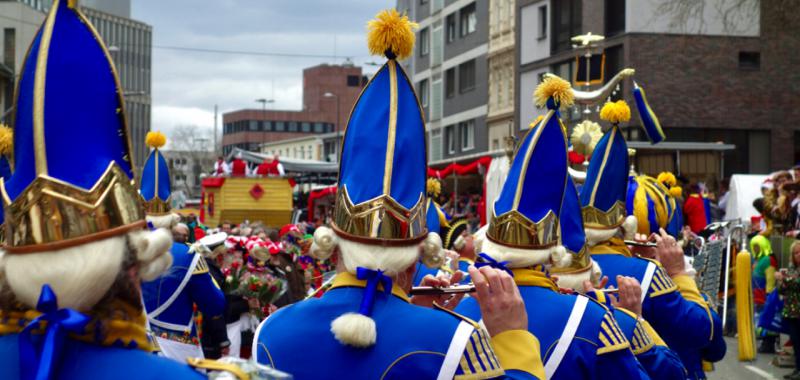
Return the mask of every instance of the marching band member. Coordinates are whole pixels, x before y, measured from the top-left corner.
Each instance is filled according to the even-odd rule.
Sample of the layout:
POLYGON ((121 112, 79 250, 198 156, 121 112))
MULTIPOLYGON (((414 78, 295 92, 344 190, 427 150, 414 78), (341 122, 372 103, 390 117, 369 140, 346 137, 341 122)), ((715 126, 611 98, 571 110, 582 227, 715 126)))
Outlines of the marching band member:
MULTIPOLYGON (((413 48, 413 24, 395 10, 379 12, 376 20, 369 23, 369 47, 374 54, 384 54, 389 59, 364 89, 354 108, 345 133, 334 217, 332 228, 320 227, 315 232, 311 253, 322 259, 334 255, 338 260, 338 273, 331 288, 320 299, 310 299, 280 309, 260 325, 253 348, 259 362, 290 373, 297 379, 384 378, 431 379, 470 378, 543 378, 538 340, 526 330, 527 314, 509 275, 491 268, 470 269, 484 316, 485 330, 473 321, 440 307, 436 310, 417 306, 412 303, 432 305, 432 299, 408 298, 411 280, 422 247, 423 260, 432 267, 442 264, 441 242, 437 234, 427 232, 425 211, 426 157, 425 129, 422 113, 411 83, 397 61, 408 56, 413 48), (309 366, 308 358, 314 358, 314 364, 309 366)), ((443 279, 434 283, 446 286, 450 283, 443 279)))
MULTIPOLYGON (((559 269, 570 267, 572 257, 561 244, 559 224, 563 201, 568 186, 566 139, 558 118, 558 109, 572 104, 570 83, 556 77, 548 77, 535 92, 540 104, 546 104, 548 111, 543 120, 528 131, 516 153, 507 179, 498 198, 495 202, 485 238, 481 243, 480 256, 487 262, 478 264, 501 268, 513 274, 513 280, 519 287, 529 314, 537 316, 535 322, 529 324, 528 330, 541 340, 545 372, 548 379, 600 379, 612 376, 617 379, 648 379, 647 375, 636 360, 612 313, 596 301, 579 294, 562 294, 547 271, 547 266, 559 269)), ((474 319, 487 318, 471 297, 463 302, 455 309, 474 319)), ((589 275, 594 267, 590 262, 581 268, 589 275)))
MULTIPOLYGON (((195 324, 194 304, 206 319, 224 319, 225 300, 224 295, 209 273, 208 265, 202 255, 194 253, 186 243, 173 242, 171 247, 172 265, 166 275, 142 284, 143 299, 151 329, 163 355, 169 358, 184 362, 191 357, 203 358, 203 353, 195 324)), ((155 228, 163 228, 171 230, 178 222, 179 216, 171 212, 170 205, 171 190, 169 168, 159 149, 167 140, 161 132, 148 132, 145 143, 153 149, 145 162, 142 174, 140 194, 146 209, 148 222, 155 228)))
POLYGON ((622 238, 633 238, 637 229, 637 218, 632 215, 627 217, 628 149, 617 123, 630 120, 630 110, 624 101, 606 104, 601 111, 601 118, 610 121, 613 125, 596 146, 588 168, 586 180, 580 194, 585 230, 593 259, 602 267, 604 274, 608 276, 610 285, 616 286, 616 276, 627 276, 635 278, 641 285, 643 296, 643 317, 650 323, 671 349, 680 354, 684 351, 702 348, 710 342, 714 334, 722 333, 713 329, 710 312, 705 305, 695 301, 700 295, 693 280, 685 275, 683 254, 673 238, 666 236, 657 236, 661 262, 637 257, 626 246, 622 238))
POLYGON ((130 379, 153 378, 189 379, 203 377, 187 366, 152 354, 153 346, 147 335, 145 315, 141 304, 140 281, 153 280, 170 267, 173 258, 168 252, 171 240, 168 230, 146 230, 145 211, 137 193, 122 91, 110 54, 91 23, 78 9, 77 1, 55 0, 29 50, 19 80, 14 112, 16 142, 14 175, 0 183, 3 200, 7 244, 0 255, 0 378, 7 379, 130 379))

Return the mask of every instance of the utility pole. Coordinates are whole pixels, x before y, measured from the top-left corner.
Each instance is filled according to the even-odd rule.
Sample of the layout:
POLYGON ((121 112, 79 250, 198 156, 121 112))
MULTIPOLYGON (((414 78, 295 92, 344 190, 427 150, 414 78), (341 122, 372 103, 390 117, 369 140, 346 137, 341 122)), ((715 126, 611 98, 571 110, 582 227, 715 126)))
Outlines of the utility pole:
POLYGON ((214 106, 214 114, 213 135, 213 149, 214 155, 218 155, 218 132, 217 128, 218 114, 218 106, 216 103, 214 106))

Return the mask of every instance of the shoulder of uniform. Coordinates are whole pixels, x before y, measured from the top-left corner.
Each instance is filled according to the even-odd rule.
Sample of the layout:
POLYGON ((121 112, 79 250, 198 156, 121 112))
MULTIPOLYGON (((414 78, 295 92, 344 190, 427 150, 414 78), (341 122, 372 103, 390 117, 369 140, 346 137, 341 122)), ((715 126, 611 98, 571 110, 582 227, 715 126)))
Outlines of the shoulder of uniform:
POLYGON ((666 272, 661 266, 657 266, 653 275, 648 291, 648 297, 655 297, 677 291, 678 289, 677 285, 673 281, 666 272))
POLYGON ((192 274, 194 275, 208 273, 209 271, 208 265, 204 257, 199 257, 198 260, 197 265, 196 265, 192 274))
POLYGON ((445 308, 441 306, 434 302, 434 309, 437 310, 442 311, 459 320, 468 323, 474 327, 474 328, 478 329, 480 328, 480 324, 472 319, 449 309, 445 308))
POLYGON ((496 378, 503 375, 504 371, 494 350, 489 336, 485 329, 480 326, 476 326, 472 331, 466 344, 454 376, 454 380, 466 380, 496 378))
POLYGON ((598 343, 597 354, 600 355, 625 349, 629 349, 630 345, 613 316, 612 312, 608 311, 602 317, 598 334, 598 343))
POLYGON ((653 339, 647 331, 642 322, 637 319, 635 327, 630 342, 631 348, 635 356, 648 351, 653 347, 655 343, 653 339))

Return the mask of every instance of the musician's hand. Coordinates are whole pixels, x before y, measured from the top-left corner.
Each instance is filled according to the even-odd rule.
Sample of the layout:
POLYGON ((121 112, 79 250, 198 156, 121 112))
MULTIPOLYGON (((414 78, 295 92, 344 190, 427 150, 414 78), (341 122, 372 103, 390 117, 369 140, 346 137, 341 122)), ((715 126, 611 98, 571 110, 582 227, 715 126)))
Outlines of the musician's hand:
POLYGON ((477 291, 473 295, 479 304, 484 324, 491 337, 510 330, 528 330, 528 318, 526 308, 518 288, 509 274, 504 271, 485 266, 478 269, 473 266, 469 266, 469 273, 477 291))
MULTIPOLYGON (((411 303, 419 306, 428 307, 433 307, 434 302, 440 306, 450 310, 454 309, 465 295, 465 293, 461 293, 457 294, 427 295, 416 295, 411 298, 411 303)), ((431 275, 426 275, 421 281, 420 286, 426 286, 442 288, 451 286, 451 284, 456 284, 462 280, 464 276, 463 272, 458 271, 453 276, 441 275, 435 277, 431 275)))
POLYGON ((598 289, 605 289, 607 285, 608 281, 608 277, 607 276, 603 276, 600 282, 597 287, 593 286, 595 285, 590 282, 592 281, 587 280, 583 282, 583 288, 584 294, 586 294, 595 291, 596 287, 598 289))
POLYGON ((635 278, 622 276, 617 276, 618 293, 616 298, 612 296, 610 297, 612 305, 615 307, 623 308, 632 312, 639 316, 642 314, 642 303, 641 299, 642 293, 640 284, 635 278))
MULTIPOLYGON (((639 256, 652 259, 656 259, 656 248, 652 247, 638 246, 628 246, 631 252, 639 256)), ((634 237, 634 241, 641 243, 646 243, 652 241, 651 236, 636 233, 634 237)))
POLYGON ((656 259, 661 263, 669 276, 674 277, 684 273, 685 269, 685 263, 683 251, 677 244, 674 238, 666 233, 664 228, 660 229, 660 234, 655 234, 653 235, 657 245, 656 259))

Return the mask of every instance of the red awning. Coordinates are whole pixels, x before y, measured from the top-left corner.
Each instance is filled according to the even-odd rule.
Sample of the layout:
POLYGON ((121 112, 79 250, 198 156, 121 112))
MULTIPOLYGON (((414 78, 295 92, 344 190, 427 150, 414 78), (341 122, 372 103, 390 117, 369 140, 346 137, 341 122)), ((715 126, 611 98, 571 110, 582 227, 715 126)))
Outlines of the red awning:
POLYGON ((427 174, 429 177, 444 178, 449 176, 455 173, 457 175, 463 175, 480 173, 481 170, 487 170, 493 159, 489 156, 483 156, 467 164, 452 163, 441 169, 434 169, 429 167, 427 170, 427 174))

